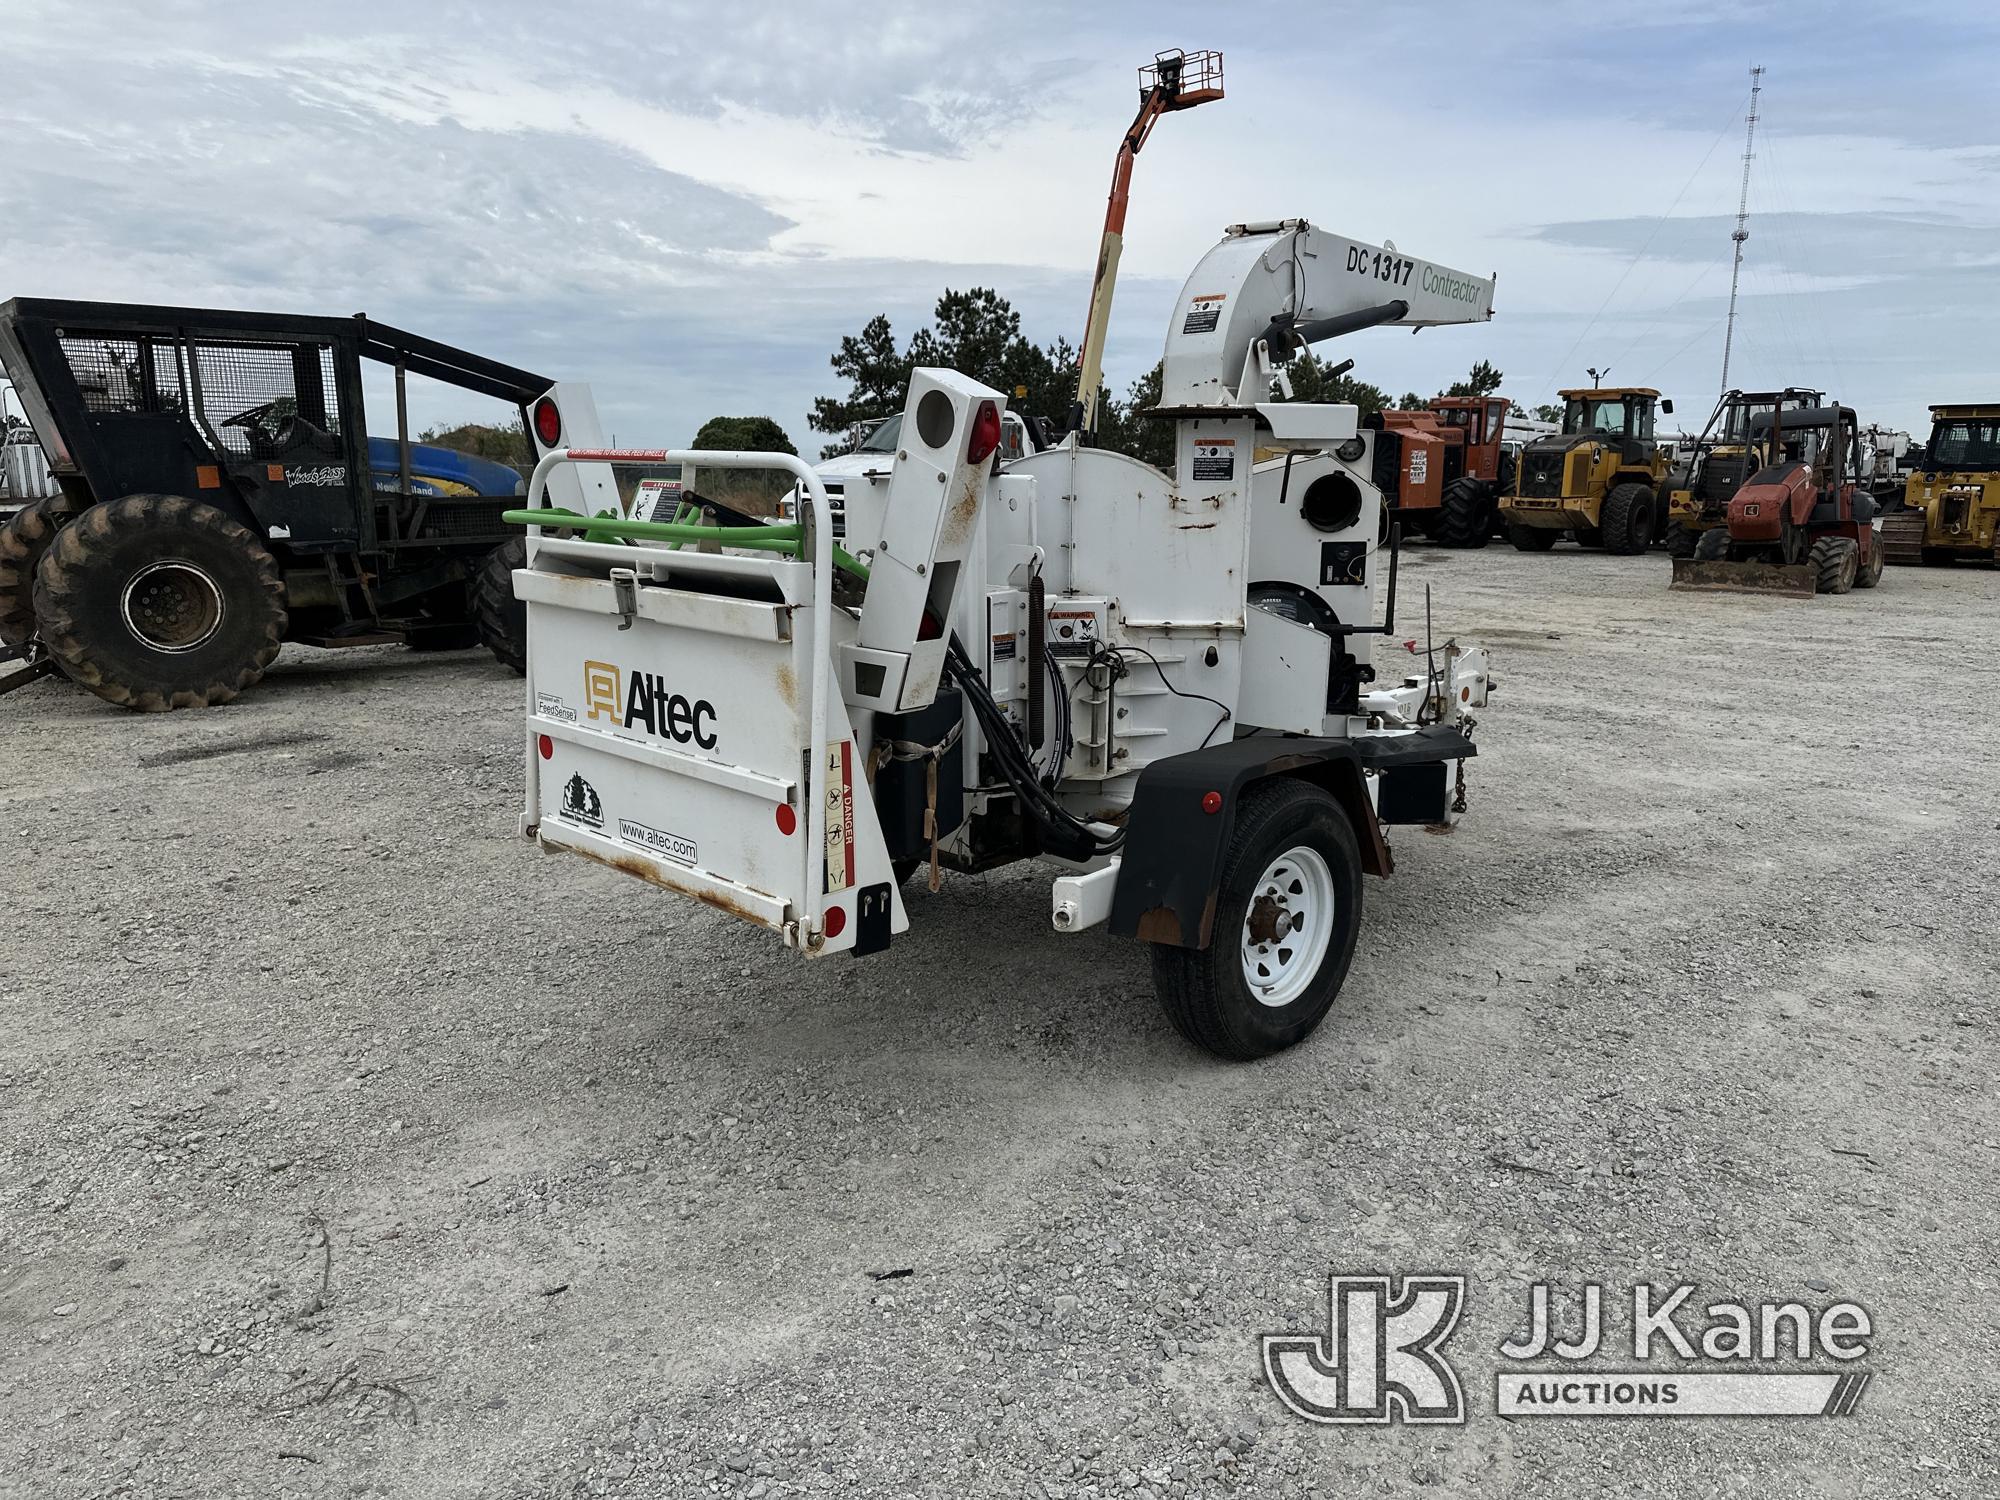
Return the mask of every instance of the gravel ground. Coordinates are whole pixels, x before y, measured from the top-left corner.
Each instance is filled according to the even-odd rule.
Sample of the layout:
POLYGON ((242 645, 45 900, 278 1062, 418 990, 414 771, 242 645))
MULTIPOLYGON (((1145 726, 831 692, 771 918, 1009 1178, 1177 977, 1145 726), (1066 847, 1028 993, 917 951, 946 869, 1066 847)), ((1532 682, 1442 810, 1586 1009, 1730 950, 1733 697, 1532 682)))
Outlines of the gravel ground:
POLYGON ((723 917, 517 838, 519 685, 474 657, 288 651, 261 688, 226 710, 141 719, 49 682, 4 700, 4 897, 13 914, 0 1000, 0 1492, 25 1495, 1260 1495, 1991 1496, 2000 1487, 1995 898, 2000 889, 2000 573, 1892 570, 1878 594, 1802 602, 1668 594, 1664 563, 1562 550, 1413 555, 1404 585, 1435 584, 1439 624, 1493 645, 1503 686, 1481 729, 1469 818, 1451 838, 1403 832, 1338 1009, 1308 1045, 1256 1066, 1221 1065, 1182 1046, 1155 1010, 1144 952, 1110 936, 1050 933, 1045 882, 1012 870, 914 894, 918 929, 883 957, 809 965, 723 917), (1704 1294, 1860 1301, 1874 1314, 1873 1383, 1855 1417, 1809 1421, 1503 1421, 1492 1414, 1497 1355, 1532 1282, 1699 1282, 1704 1294), (1465 1272, 1472 1294, 1450 1346, 1472 1406, 1466 1427, 1327 1428, 1290 1417, 1261 1379, 1258 1335, 1324 1326, 1328 1271, 1465 1272))

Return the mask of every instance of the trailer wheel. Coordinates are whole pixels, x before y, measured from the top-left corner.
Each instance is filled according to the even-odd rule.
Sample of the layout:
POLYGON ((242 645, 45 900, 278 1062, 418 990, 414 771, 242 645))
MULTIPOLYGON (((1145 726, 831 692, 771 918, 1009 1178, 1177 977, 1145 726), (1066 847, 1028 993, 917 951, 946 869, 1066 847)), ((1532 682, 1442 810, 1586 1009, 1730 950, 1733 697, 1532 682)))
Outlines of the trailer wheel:
POLYGON ((1635 555, 1644 553, 1650 545, 1653 529, 1653 493, 1643 484, 1629 482, 1614 486, 1603 501, 1600 517, 1600 530, 1604 549, 1615 555, 1635 555))
POLYGON ((92 506, 57 535, 38 568, 34 599, 43 637, 51 655, 70 678, 110 703, 150 712, 226 703, 256 681, 279 651, 287 623, 283 585, 275 562, 255 535, 215 507, 177 496, 141 494, 92 506))
POLYGON ((1507 527, 1508 539, 1517 550, 1534 553, 1545 552, 1552 549, 1562 534, 1554 529, 1509 523, 1507 527))
POLYGON ((1432 534, 1439 543, 1448 548, 1471 549, 1485 547, 1492 535, 1493 504, 1491 493, 1486 485, 1476 478, 1462 475, 1447 485, 1443 491, 1432 534))
POLYGON ((83 509, 65 494, 33 501, 21 508, 0 530, 0 641, 12 647, 26 644, 37 631, 33 592, 37 566, 61 528, 83 509))
POLYGON ((1362 876, 1357 836, 1330 793, 1307 782, 1281 777, 1251 790, 1240 803, 1232 842, 1224 859, 1211 946, 1203 951, 1156 943, 1152 952, 1156 993, 1170 1021, 1185 1039, 1223 1058, 1246 1061, 1290 1047, 1312 1033, 1334 1001, 1352 960, 1362 914, 1362 876))
POLYGON ((1845 594, 1854 587, 1858 570, 1859 556, 1858 544, 1851 537, 1827 536, 1814 541, 1806 560, 1812 571, 1816 594, 1845 594))
POLYGON ((1727 527, 1718 525, 1702 531, 1696 539, 1693 555, 1699 560, 1714 561, 1725 560, 1728 554, 1729 538, 1727 527))
POLYGON ((1700 534, 1690 531, 1681 521, 1672 521, 1667 527, 1663 541, 1666 552, 1673 558, 1687 559, 1695 556, 1700 534))
POLYGON ((517 675, 526 676, 527 613, 525 604, 514 596, 512 573, 527 563, 525 536, 508 539, 491 550, 483 561, 473 587, 475 621, 480 639, 494 657, 517 675))

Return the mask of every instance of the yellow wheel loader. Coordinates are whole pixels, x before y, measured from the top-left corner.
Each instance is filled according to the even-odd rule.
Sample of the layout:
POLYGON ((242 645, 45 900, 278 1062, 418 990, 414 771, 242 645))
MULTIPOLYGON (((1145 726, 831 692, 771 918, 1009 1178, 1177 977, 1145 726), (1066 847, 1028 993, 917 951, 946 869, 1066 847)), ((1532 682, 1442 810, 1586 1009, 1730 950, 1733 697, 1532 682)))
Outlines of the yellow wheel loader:
POLYGON ((1511 492, 1500 498, 1499 512, 1511 543, 1521 551, 1546 552, 1566 533, 1581 545, 1626 555, 1646 552, 1661 523, 1669 459, 1655 440, 1655 411, 1671 414, 1672 404, 1647 387, 1563 390, 1564 414, 1559 433, 1533 439, 1521 451, 1511 492))
POLYGON ((1702 534, 1727 526, 1730 499, 1749 477, 1771 462, 1769 433, 1776 431, 1783 440, 1786 413, 1820 409, 1824 402, 1823 392, 1797 387, 1776 391, 1752 392, 1733 390, 1725 392, 1695 445, 1684 480, 1671 490, 1663 542, 1669 555, 1679 559, 1696 557, 1702 534))
POLYGON ((1990 560, 2000 565, 2000 403, 1932 405, 1933 427, 1922 464, 1908 479, 1903 508, 1890 512, 1882 521, 1886 561, 1902 565, 1939 564, 1961 559, 1990 560))

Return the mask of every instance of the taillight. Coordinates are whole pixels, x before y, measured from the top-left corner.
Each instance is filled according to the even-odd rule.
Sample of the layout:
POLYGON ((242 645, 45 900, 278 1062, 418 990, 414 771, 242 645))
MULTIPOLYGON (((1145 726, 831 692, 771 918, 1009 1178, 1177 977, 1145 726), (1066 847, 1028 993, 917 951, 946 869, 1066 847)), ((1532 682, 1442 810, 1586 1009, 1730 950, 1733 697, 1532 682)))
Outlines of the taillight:
POLYGON ((552 399, 545 396, 534 405, 532 418, 536 436, 543 446, 549 448, 557 447, 562 434, 562 426, 559 410, 552 399))
POLYGON ((967 456, 968 463, 979 464, 989 458, 999 446, 1002 434, 1001 416, 997 405, 991 401, 981 401, 972 423, 967 456))

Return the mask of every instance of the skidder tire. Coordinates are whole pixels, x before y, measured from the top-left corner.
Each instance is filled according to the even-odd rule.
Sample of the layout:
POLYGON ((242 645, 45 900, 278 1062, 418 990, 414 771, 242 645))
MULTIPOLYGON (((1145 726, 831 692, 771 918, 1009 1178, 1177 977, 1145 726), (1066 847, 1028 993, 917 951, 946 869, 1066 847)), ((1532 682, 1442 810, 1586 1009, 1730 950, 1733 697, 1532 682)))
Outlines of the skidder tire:
POLYGON ((1534 553, 1545 552, 1552 549, 1563 533, 1553 529, 1508 523, 1507 528, 1508 541, 1519 551, 1534 553))
POLYGON ((1816 594, 1845 594, 1854 587, 1858 570, 1859 556, 1858 544, 1849 537, 1822 537, 1812 545, 1807 560, 1813 574, 1816 594))
POLYGON ((31 502, 20 509, 0 530, 0 642, 10 646, 23 646, 35 635, 37 626, 32 595, 37 567, 61 528, 81 512, 82 507, 63 494, 31 502))
POLYGON ((142 711, 156 712, 228 702, 259 679, 280 648, 287 622, 282 581, 274 560, 255 535, 215 507, 177 496, 140 494, 93 506, 59 533, 38 567, 34 598, 44 644, 68 676, 105 701, 142 711))
POLYGON ((1728 554, 1729 536, 1727 526, 1715 526, 1698 533, 1692 553, 1697 559, 1707 561, 1725 560, 1728 554))
POLYGON ((1493 521, 1493 503, 1491 493, 1483 482, 1469 476, 1462 476, 1445 486, 1433 531, 1434 538, 1444 547, 1466 549, 1484 548, 1491 538, 1493 521))
POLYGON ((486 555, 473 586, 474 617, 480 640, 497 660, 520 676, 525 676, 526 660, 527 613, 525 604, 514 596, 512 573, 527 564, 525 536, 503 542, 486 555))
POLYGON ((1199 951, 1156 943, 1152 951, 1156 993, 1170 1021, 1186 1040, 1222 1058, 1247 1061, 1288 1048, 1312 1033, 1332 1005, 1351 963, 1362 916, 1362 871, 1355 832, 1331 794, 1307 782, 1281 777, 1256 787, 1243 797, 1221 874, 1211 947, 1199 951))
POLYGON ((1664 548, 1671 558, 1689 559, 1695 556, 1698 542, 1698 534, 1691 531, 1678 520, 1669 524, 1663 539, 1664 548))
POLYGON ((1614 486, 1604 500, 1600 517, 1600 528, 1604 550, 1616 555, 1635 555, 1644 553, 1650 546, 1653 528, 1653 495, 1645 485, 1630 482, 1614 486))

